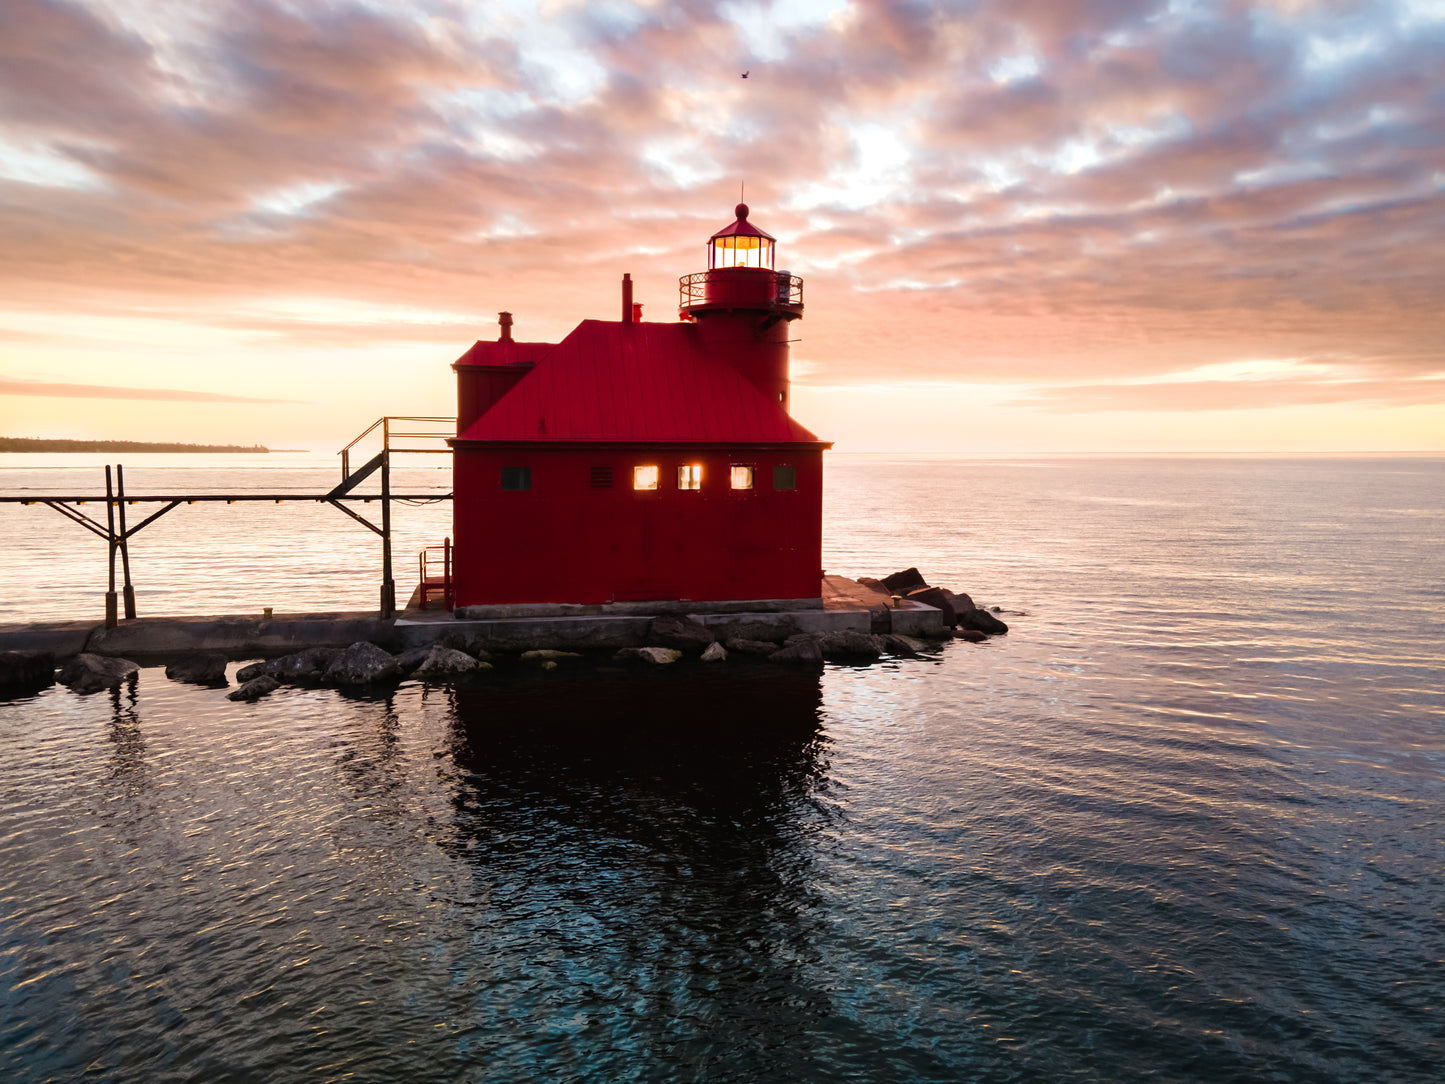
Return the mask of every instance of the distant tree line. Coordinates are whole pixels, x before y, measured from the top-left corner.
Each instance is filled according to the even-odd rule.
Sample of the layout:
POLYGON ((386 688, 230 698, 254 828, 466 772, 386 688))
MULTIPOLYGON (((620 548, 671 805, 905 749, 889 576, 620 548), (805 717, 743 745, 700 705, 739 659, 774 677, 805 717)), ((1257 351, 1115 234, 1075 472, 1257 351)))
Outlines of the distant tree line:
POLYGON ((0 437, 0 453, 42 452, 47 453, 126 453, 268 453, 270 449, 259 444, 248 446, 102 440, 82 440, 0 437))

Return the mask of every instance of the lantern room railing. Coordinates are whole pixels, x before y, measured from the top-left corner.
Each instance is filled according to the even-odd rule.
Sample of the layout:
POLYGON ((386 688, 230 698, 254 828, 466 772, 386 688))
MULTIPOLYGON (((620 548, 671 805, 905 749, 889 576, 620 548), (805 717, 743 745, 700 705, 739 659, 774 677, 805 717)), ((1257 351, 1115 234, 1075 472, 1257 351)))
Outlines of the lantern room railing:
POLYGON ((800 314, 803 307, 803 279, 786 271, 774 271, 756 268, 725 268, 682 276, 680 280, 680 312, 724 308, 762 308, 800 314))

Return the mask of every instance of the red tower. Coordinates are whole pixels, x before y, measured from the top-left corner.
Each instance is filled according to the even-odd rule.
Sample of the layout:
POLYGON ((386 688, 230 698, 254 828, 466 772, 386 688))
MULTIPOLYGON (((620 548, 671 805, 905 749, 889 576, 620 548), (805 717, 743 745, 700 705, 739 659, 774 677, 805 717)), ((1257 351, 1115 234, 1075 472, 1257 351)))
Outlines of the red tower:
POLYGON ((802 280, 773 268, 775 239, 748 222, 748 208, 739 204, 736 221, 709 240, 709 270, 681 279, 680 323, 643 323, 632 301, 630 276, 624 276, 620 321, 586 320, 559 344, 513 342, 510 314, 503 313, 499 340, 474 344, 453 366, 458 376, 458 434, 454 441, 454 576, 457 607, 665 602, 810 602, 820 594, 822 451, 829 446, 788 416, 788 326, 802 314, 802 280))
POLYGON ((748 221, 749 207, 742 202, 735 207, 736 220, 709 240, 709 270, 681 279, 680 315, 696 321, 705 349, 729 360, 751 383, 772 400, 789 410, 789 324, 802 316, 802 279, 774 269, 775 239, 748 221))

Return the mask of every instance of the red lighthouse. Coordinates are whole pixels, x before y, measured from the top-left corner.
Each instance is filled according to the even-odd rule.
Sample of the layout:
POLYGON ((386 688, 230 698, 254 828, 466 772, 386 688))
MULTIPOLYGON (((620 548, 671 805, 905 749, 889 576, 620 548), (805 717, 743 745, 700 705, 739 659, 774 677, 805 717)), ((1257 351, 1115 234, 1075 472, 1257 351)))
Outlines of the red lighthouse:
POLYGON ((749 222, 747 206, 738 205, 736 221, 710 238, 708 270, 681 278, 679 323, 644 323, 632 302, 630 277, 624 276, 620 321, 585 320, 558 344, 513 342, 510 314, 503 313, 498 341, 478 342, 453 364, 458 380, 458 428, 454 452, 455 601, 458 608, 496 605, 751 601, 805 605, 820 595, 822 451, 829 446, 788 416, 788 327, 802 315, 802 280, 774 267, 775 239, 749 222))

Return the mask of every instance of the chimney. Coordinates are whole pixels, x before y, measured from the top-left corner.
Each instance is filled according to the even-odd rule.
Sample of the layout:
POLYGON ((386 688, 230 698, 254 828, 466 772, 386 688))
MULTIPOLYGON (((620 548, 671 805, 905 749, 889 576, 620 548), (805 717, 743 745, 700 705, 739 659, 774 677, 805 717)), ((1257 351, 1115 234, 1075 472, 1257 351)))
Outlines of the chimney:
POLYGON ((500 312, 498 315, 498 321, 500 328, 499 342, 513 342, 511 329, 513 322, 513 318, 511 312, 500 312))
POLYGON ((624 273, 622 281, 622 323, 629 324, 634 322, 635 312, 632 298, 633 294, 633 284, 629 273, 624 273))

